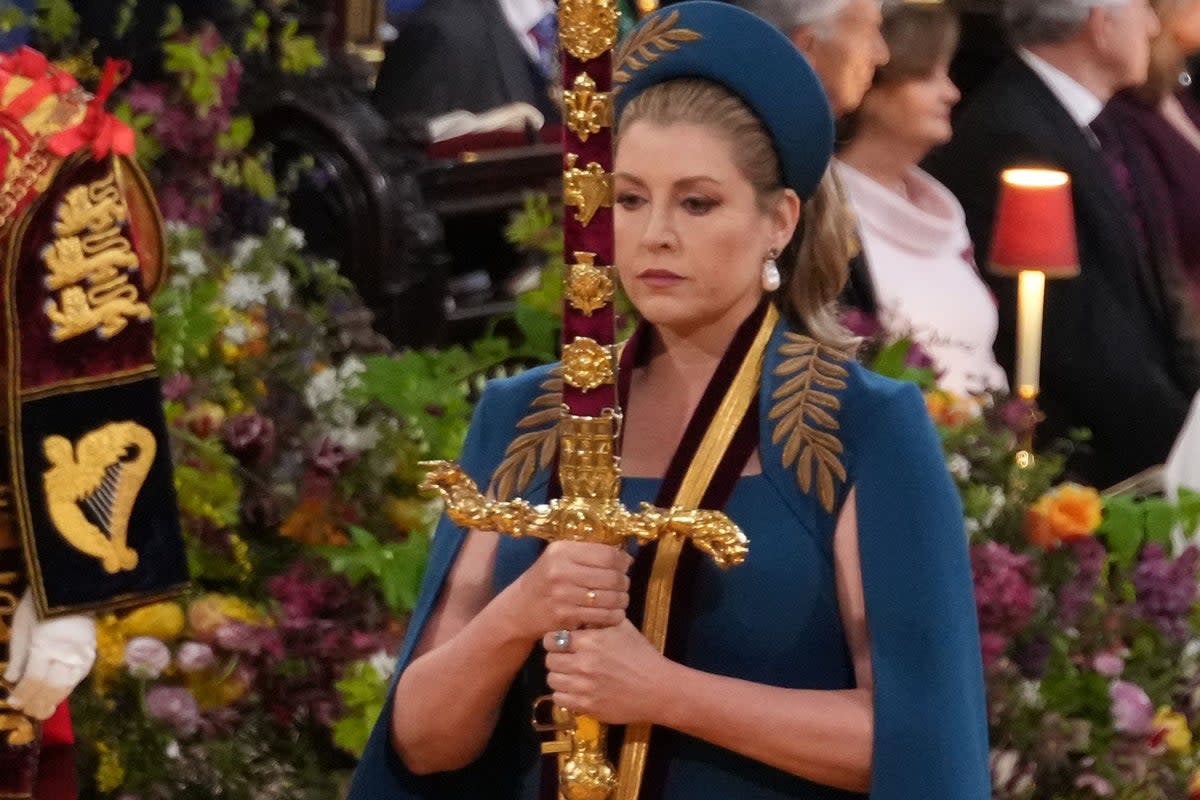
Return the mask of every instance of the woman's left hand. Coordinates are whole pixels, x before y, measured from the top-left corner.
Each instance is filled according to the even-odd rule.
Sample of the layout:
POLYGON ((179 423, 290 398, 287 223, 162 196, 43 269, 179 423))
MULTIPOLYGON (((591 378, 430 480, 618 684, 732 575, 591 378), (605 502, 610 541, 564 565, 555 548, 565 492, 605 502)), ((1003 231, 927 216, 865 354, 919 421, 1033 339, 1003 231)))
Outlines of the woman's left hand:
POLYGON ((654 648, 629 620, 611 627, 571 631, 567 649, 559 648, 553 632, 546 636, 543 643, 547 650, 548 683, 553 692, 554 702, 574 712, 591 716, 607 724, 653 723, 659 718, 658 711, 666 703, 669 684, 665 677, 672 663, 654 648))

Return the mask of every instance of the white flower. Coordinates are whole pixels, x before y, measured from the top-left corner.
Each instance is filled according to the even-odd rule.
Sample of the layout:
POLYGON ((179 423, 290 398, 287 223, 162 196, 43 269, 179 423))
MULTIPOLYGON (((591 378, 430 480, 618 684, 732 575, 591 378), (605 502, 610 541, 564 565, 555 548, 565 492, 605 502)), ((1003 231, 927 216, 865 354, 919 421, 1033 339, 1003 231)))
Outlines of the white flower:
POLYGON ((261 241, 255 237, 247 236, 240 239, 235 243, 231 260, 234 267, 242 267, 259 248, 261 241))
POLYGON ((1037 708, 1042 706, 1042 698, 1039 687, 1039 682, 1030 680, 1022 682, 1020 686, 1020 697, 1023 703, 1027 706, 1037 708))
POLYGON ((268 291, 274 295, 281 306, 287 306, 291 304, 292 298, 292 287, 288 273, 282 268, 277 268, 266 285, 268 291))
POLYGON ((968 517, 964 519, 964 529, 968 536, 973 536, 979 532, 982 526, 979 521, 973 518, 968 517))
POLYGON ((242 345, 249 341, 250 333, 249 327, 240 322, 235 322, 230 324, 222 330, 222 335, 225 340, 234 345, 242 345))
POLYGON ((180 252, 176 257, 176 261, 183 274, 193 278, 202 275, 206 270, 207 266, 203 257, 200 253, 192 249, 188 249, 180 252))
POLYGON ((305 401, 309 408, 315 411, 330 403, 340 395, 336 370, 326 368, 313 375, 309 380, 304 390, 305 401))
POLYGON ((387 652, 381 649, 372 655, 368 660, 372 667, 374 667, 381 677, 386 680, 392 676, 396 661, 396 657, 388 654, 387 652))
POLYGON ((990 487, 989 506, 985 512, 981 521, 983 526, 989 526, 994 523, 1003 509, 1006 501, 1006 496, 1004 491, 1001 487, 995 486, 990 487))
POLYGON ((366 372, 366 365, 362 360, 354 356, 348 356, 338 368, 338 373, 341 380, 346 383, 347 387, 357 387, 361 385, 361 381, 357 378, 366 372))
POLYGON ((265 303, 267 288, 258 276, 251 274, 240 273, 233 275, 224 287, 223 296, 225 304, 235 309, 244 309, 265 303))
POLYGON ((953 453, 947 457, 947 468, 953 476, 963 481, 968 480, 970 476, 971 466, 969 461, 966 457, 959 453, 953 453))
POLYGON ((180 758, 181 754, 181 748, 176 740, 171 740, 165 749, 165 755, 172 760, 180 758))
POLYGON ((285 230, 285 240, 290 247, 297 250, 302 249, 306 243, 305 235, 302 231, 294 227, 288 226, 285 230))

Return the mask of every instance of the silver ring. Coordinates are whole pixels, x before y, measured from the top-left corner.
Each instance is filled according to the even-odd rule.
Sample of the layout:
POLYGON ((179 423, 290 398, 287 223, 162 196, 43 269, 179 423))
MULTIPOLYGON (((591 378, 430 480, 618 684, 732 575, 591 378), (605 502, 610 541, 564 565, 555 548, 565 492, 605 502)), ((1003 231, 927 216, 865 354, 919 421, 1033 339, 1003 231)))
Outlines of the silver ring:
POLYGON ((567 630, 560 630, 553 633, 553 643, 559 650, 564 651, 569 649, 571 641, 571 631, 567 630))

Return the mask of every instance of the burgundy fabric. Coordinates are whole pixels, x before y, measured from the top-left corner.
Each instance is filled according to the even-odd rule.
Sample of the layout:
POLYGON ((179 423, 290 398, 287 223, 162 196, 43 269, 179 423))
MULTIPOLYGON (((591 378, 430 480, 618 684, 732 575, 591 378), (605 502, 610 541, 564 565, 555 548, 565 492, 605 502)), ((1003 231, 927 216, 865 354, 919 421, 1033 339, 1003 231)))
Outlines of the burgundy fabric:
MULTIPOLYGON (((1148 174, 1135 174, 1134 178, 1138 186, 1162 202, 1161 222, 1170 245, 1175 249, 1194 301, 1200 304, 1200 150, 1181 135, 1156 107, 1133 92, 1123 92, 1115 97, 1106 108, 1102 117, 1111 119, 1126 150, 1130 150, 1147 162, 1148 174)), ((1177 96, 1192 122, 1200 128, 1200 106, 1186 90, 1177 96)))
MULTIPOLYGON (((529 135, 526 131, 501 130, 466 134, 430 144, 426 149, 426 155, 432 159, 443 159, 454 158, 465 152, 482 152, 510 148, 519 148, 530 144, 529 135)), ((537 134, 538 142, 547 144, 560 142, 561 138, 561 125, 546 125, 537 134)))
MULTIPOLYGON (((568 264, 574 262, 574 252, 588 252, 596 254, 595 263, 599 265, 613 265, 615 257, 613 211, 611 207, 600 207, 586 226, 575 219, 576 207, 566 206, 564 210, 564 254, 568 264)), ((615 342, 615 305, 610 303, 589 317, 564 303, 563 342, 567 343, 577 336, 588 336, 604 346, 615 342)), ((589 163, 597 163, 611 174, 612 166, 612 128, 604 128, 582 141, 564 125, 562 130, 564 149, 564 172, 567 168, 567 153, 577 154, 575 169, 585 169, 589 163)), ((585 392, 564 383, 563 401, 573 415, 598 416, 606 409, 616 408, 616 387, 610 384, 585 392)), ((586 71, 595 83, 598 91, 607 91, 611 86, 612 55, 608 53, 586 62, 578 61, 564 49, 562 55, 563 85, 570 87, 579 74, 586 71)))
POLYGON ((31 794, 37 777, 40 743, 36 738, 32 743, 14 748, 0 743, 0 796, 18 796, 31 794))
POLYGON ((77 800, 79 795, 74 746, 67 744, 43 747, 39 761, 37 782, 35 787, 34 800, 77 800))

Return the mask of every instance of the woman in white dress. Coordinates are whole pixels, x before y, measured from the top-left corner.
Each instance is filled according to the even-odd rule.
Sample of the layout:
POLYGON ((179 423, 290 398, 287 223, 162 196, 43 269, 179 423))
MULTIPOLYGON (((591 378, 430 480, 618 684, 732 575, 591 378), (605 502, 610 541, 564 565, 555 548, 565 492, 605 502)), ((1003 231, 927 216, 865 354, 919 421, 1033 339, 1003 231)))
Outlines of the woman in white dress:
POLYGON ((950 113, 960 94, 947 73, 960 31, 955 13, 939 2, 885 3, 883 34, 892 54, 889 63, 877 71, 874 84, 857 112, 847 121, 836 169, 859 221, 864 255, 882 326, 888 335, 910 335, 934 360, 942 389, 963 393, 1007 389, 1006 375, 991 351, 998 325, 995 301, 977 271, 962 208, 951 193, 917 165, 929 151, 951 138, 950 113))

